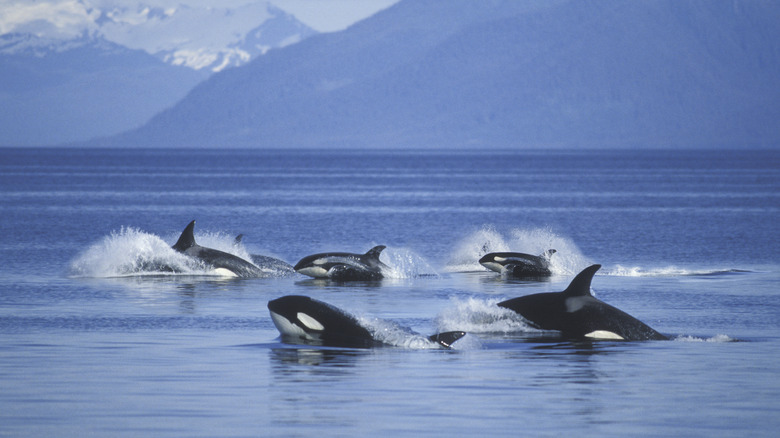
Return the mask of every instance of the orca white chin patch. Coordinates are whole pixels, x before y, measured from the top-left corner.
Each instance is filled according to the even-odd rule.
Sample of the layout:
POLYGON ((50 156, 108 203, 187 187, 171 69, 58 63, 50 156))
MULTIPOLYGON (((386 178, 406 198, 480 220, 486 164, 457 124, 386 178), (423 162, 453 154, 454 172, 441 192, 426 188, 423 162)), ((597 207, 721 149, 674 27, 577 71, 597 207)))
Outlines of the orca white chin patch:
POLYGON ((296 316, 299 321, 311 330, 320 331, 324 330, 324 326, 318 321, 312 317, 304 313, 300 312, 296 316))
POLYGON ((229 270, 225 268, 217 268, 213 270, 213 274, 225 277, 237 277, 238 275, 232 271, 229 270))
POLYGON ((496 272, 501 272, 503 268, 501 264, 493 262, 486 262, 482 264, 482 265, 488 269, 489 269, 496 272))
POLYGON ((319 266, 312 266, 299 269, 298 272, 302 274, 317 278, 324 278, 328 277, 328 270, 325 269, 319 266))
POLYGON ((306 332, 301 328, 292 323, 286 318, 283 316, 273 312, 270 312, 271 317, 274 324, 282 335, 292 335, 297 336, 306 337, 306 332))
POLYGON ((604 330, 597 330, 592 332, 585 335, 585 337, 597 339, 608 340, 625 340, 622 336, 612 332, 604 330))

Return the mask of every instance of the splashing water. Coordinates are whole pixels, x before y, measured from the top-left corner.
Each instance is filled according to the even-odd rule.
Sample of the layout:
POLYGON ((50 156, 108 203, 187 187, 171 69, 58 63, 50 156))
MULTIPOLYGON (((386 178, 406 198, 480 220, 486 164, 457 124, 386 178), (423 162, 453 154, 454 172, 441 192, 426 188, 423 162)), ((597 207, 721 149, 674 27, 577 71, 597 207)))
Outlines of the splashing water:
POLYGON ((438 344, 429 340, 424 336, 415 332, 392 321, 376 318, 372 318, 358 317, 359 322, 371 332, 374 339, 388 345, 404 348, 413 349, 436 349, 440 348, 438 344))
POLYGON ((673 339, 674 341, 689 342, 700 342, 719 343, 738 342, 738 340, 724 334, 719 334, 709 338, 703 338, 691 336, 679 336, 673 339))
MULTIPOLYGON (((357 317, 359 322, 371 332, 374 339, 388 345, 401 348, 422 350, 433 349, 442 349, 441 345, 425 336, 415 332, 409 328, 400 325, 392 321, 376 318, 357 317)), ((473 335, 468 334, 452 344, 450 348, 456 350, 472 350, 484 348, 481 341, 473 335)), ((450 331, 461 330, 455 329, 450 331)))
POLYGON ((558 235, 548 228, 537 228, 535 229, 512 229, 510 246, 513 251, 536 255, 541 254, 549 249, 556 249, 556 253, 550 258, 550 269, 554 274, 563 275, 572 275, 578 273, 584 268, 594 263, 584 256, 572 240, 558 235))
POLYGON ((388 248, 383 251, 381 255, 384 260, 383 262, 391 268, 389 270, 385 269, 383 273, 387 278, 399 279, 403 279, 423 277, 438 277, 439 275, 433 267, 422 257, 410 249, 402 248, 388 248))
POLYGON ((478 261, 484 255, 491 252, 501 252, 510 251, 509 246, 501 235, 496 231, 494 227, 485 225, 480 229, 463 239, 454 250, 445 270, 451 272, 485 271, 485 268, 480 265, 478 261))
POLYGON ((453 299, 453 305, 445 309, 436 317, 435 322, 437 329, 442 332, 447 331, 460 330, 473 333, 512 333, 541 332, 530 326, 523 317, 511 310, 497 306, 498 299, 481 300, 472 297, 465 300, 453 299))
MULTIPOLYGON (((70 271, 72 276, 98 278, 153 275, 172 275, 176 274, 193 275, 218 275, 209 267, 200 261, 180 253, 171 248, 171 244, 157 236, 131 227, 122 227, 91 246, 71 262, 70 271)), ((235 239, 222 233, 207 233, 197 235, 198 244, 233 254, 250 261, 249 255, 242 245, 235 243, 235 239)))
POLYGON ((487 225, 465 238, 458 245, 445 269, 450 272, 485 271, 484 267, 479 264, 479 259, 486 254, 492 252, 517 252, 535 255, 539 255, 550 249, 556 249, 556 253, 550 258, 550 269, 554 274, 563 275, 571 275, 577 273, 583 268, 593 263, 581 253, 579 249, 570 239, 560 236, 548 228, 520 229, 513 229, 508 239, 503 236, 492 226, 487 225))
POLYGON ((196 261, 172 249, 170 245, 157 236, 129 227, 123 227, 120 231, 112 233, 90 247, 71 262, 70 268, 72 275, 84 277, 110 277, 151 274, 167 274, 193 272, 201 271, 204 267, 196 261))
POLYGON ((615 265, 614 267, 604 270, 603 275, 623 277, 664 277, 693 276, 706 276, 723 275, 744 273, 749 271, 738 269, 688 269, 675 266, 671 266, 656 268, 645 268, 636 266, 632 267, 627 267, 620 265, 615 265))

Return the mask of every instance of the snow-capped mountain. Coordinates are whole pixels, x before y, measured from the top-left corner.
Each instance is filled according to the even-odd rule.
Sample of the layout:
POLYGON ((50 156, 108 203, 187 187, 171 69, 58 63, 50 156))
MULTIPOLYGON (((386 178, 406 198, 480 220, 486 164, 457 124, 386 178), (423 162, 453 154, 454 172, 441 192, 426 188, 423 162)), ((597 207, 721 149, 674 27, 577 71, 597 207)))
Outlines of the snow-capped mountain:
POLYGON ((210 74, 246 63, 273 48, 287 46, 315 33, 292 16, 262 0, 230 8, 226 6, 197 8, 181 5, 163 8, 140 4, 136 7, 120 7, 108 0, 58 2, 31 11, 24 8, 37 6, 35 2, 8 3, 0 7, 0 146, 53 145, 115 134, 142 125, 155 114, 173 105, 210 74), (10 15, 17 17, 13 23, 6 21, 10 15))
POLYGON ((658 0, 650 2, 615 0, 527 1, 405 0, 340 32, 315 36, 299 44, 261 56, 245 65, 212 75, 173 107, 158 114, 140 129, 97 144, 103 146, 145 146, 161 144, 183 147, 307 147, 406 148, 627 147, 776 147, 780 138, 780 8, 779 2, 687 0, 658 0))
POLYGON ((30 2, 12 3, 3 6, 5 14, 0 14, 0 34, 29 34, 39 37, 38 43, 45 41, 66 43, 71 40, 79 40, 85 35, 101 38, 128 48, 142 50, 170 64, 215 72, 231 66, 241 65, 273 48, 289 45, 316 33, 293 16, 263 0, 233 6, 224 2, 214 6, 163 5, 162 0, 152 0, 148 3, 123 3, 107 0, 77 0, 70 2, 60 2, 43 9, 30 2), (3 21, 4 17, 18 17, 13 21, 3 21))
POLYGON ((282 47, 299 41, 316 33, 291 15, 268 3, 260 1, 233 8, 221 7, 196 8, 182 5, 164 10, 142 5, 139 10, 117 9, 103 12, 99 19, 99 33, 107 39, 132 48, 142 49, 173 65, 180 65, 196 69, 206 69, 216 72, 228 67, 241 65, 273 48, 282 47))

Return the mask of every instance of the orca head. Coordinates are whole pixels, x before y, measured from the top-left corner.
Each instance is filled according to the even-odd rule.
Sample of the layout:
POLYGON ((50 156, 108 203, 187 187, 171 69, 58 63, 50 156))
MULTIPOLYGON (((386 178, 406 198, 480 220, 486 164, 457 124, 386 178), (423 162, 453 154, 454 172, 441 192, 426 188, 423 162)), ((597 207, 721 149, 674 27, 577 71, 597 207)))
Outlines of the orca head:
POLYGON ((175 250, 179 252, 183 252, 192 247, 197 245, 194 238, 194 233, 195 219, 188 224, 188 225, 181 234, 178 240, 172 247, 175 250))
POLYGON ((327 258, 327 254, 317 254, 303 257, 293 268, 296 272, 316 278, 326 278, 328 275, 327 258))
POLYGON ((479 259, 479 263, 486 268, 493 271, 497 272, 501 272, 506 262, 506 258, 501 255, 501 253, 488 253, 479 259))
POLYGON ((349 279, 353 277, 357 279, 369 279, 382 278, 380 271, 386 265, 379 260, 379 254, 387 247, 380 245, 373 248, 364 254, 343 253, 339 252, 314 254, 302 258, 293 268, 296 272, 316 278, 338 278, 349 279))
POLYGON ((279 298, 268 302, 268 308, 273 322, 282 335, 291 336, 295 336, 312 339, 319 333, 325 330, 325 326, 317 318, 316 313, 313 308, 313 301, 310 297, 291 295, 279 298))
POLYGON ((369 331, 358 323, 355 317, 329 304, 304 296, 290 295, 269 301, 268 308, 273 322, 283 337, 289 337, 306 341, 314 341, 323 345, 357 347, 365 347, 373 345, 374 340, 369 331))

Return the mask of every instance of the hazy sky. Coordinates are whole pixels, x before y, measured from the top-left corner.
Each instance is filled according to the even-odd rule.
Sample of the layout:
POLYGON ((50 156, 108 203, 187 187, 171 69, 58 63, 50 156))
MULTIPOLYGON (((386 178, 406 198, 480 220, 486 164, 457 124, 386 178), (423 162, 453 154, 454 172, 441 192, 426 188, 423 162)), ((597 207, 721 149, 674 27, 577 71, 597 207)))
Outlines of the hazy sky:
POLYGON ((324 32, 340 30, 359 20, 367 17, 399 1, 400 0, 268 0, 272 3, 296 16, 301 21, 316 30, 324 32))
MULTIPOLYGON (((0 0, 0 34, 18 31, 24 31, 30 27, 41 28, 40 23, 47 22, 54 29, 61 29, 66 33, 75 27, 92 21, 93 7, 108 10, 115 8, 139 10, 146 6, 168 9, 183 5, 203 8, 208 7, 226 8, 243 6, 264 1, 262 0, 223 0, 216 2, 209 0, 44 0, 40 1, 20 0, 0 0)), ((323 32, 340 30, 395 3, 400 0, 268 0, 269 2, 294 15, 301 21, 316 30, 323 32)))

